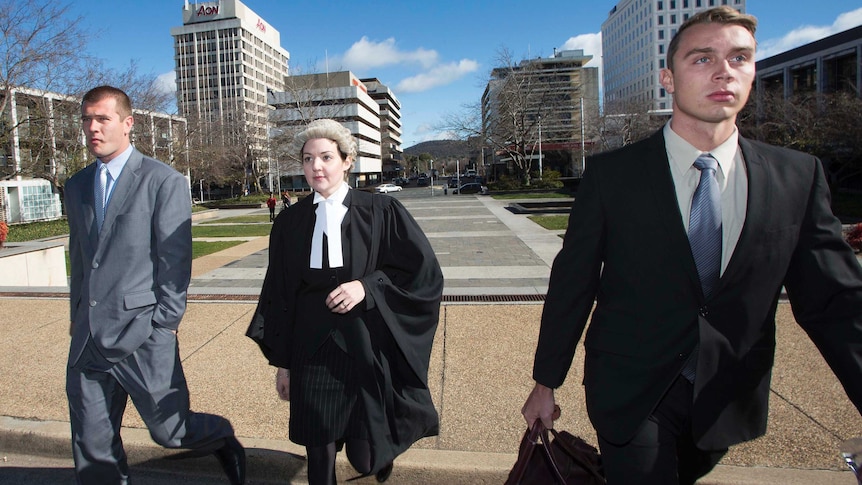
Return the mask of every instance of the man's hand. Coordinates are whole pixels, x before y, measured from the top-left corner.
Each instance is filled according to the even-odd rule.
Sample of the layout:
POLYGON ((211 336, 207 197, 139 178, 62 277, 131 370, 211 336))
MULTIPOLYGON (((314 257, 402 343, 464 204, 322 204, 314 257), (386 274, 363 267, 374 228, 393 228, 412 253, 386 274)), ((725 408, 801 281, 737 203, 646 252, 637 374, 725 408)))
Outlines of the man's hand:
POLYGON ((289 370, 278 367, 276 377, 276 389, 279 396, 282 400, 289 401, 290 399, 290 379, 289 370))
POLYGON ((365 299, 365 289, 362 283, 358 280, 354 280, 340 285, 333 290, 327 297, 325 303, 330 310, 335 313, 345 314, 365 299))
POLYGON ((554 390, 538 383, 537 382, 529 395, 521 411, 527 423, 528 427, 531 427, 537 419, 541 419, 543 425, 547 428, 553 428, 553 422, 559 415, 559 408, 555 406, 554 390))

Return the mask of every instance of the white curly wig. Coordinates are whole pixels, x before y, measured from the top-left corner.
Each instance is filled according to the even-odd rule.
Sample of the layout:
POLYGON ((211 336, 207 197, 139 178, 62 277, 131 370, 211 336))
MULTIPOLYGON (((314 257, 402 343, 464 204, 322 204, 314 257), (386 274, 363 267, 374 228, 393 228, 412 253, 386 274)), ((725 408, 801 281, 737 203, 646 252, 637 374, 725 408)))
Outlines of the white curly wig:
POLYGON ((356 140, 349 129, 332 119, 317 119, 308 124, 305 130, 295 135, 294 139, 294 143, 299 153, 300 160, 302 159, 303 151, 306 142, 312 139, 328 139, 336 143, 341 156, 345 160, 349 160, 352 165, 355 161, 357 154, 358 148, 356 140))

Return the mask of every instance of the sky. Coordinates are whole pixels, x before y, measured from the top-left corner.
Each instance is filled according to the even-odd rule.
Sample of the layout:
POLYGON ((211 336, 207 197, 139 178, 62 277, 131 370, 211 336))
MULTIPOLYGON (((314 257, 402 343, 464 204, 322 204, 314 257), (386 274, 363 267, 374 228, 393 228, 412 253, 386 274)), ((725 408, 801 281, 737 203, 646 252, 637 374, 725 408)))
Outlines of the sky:
MULTIPOLYGON (((617 0, 572 1, 554 0, 527 2, 512 0, 455 1, 451 0, 413 1, 240 0, 280 33, 281 46, 290 53, 290 67, 293 74, 349 70, 361 78, 373 76, 391 88, 401 103, 403 149, 424 141, 447 138, 440 128, 447 116, 459 116, 480 100, 491 70, 499 65, 500 54, 506 50, 516 59, 553 56, 554 49, 582 49, 594 58, 585 65, 601 68, 601 27, 617 0)), ((76 0, 71 3, 71 14, 83 16, 83 30, 93 33, 88 54, 105 60, 108 66, 120 70, 135 62, 140 73, 156 75, 167 89, 174 89, 173 39, 169 29, 181 26, 184 0, 76 0)), ((758 17, 758 60, 862 24, 862 3, 858 0, 747 0, 746 12, 758 17)))

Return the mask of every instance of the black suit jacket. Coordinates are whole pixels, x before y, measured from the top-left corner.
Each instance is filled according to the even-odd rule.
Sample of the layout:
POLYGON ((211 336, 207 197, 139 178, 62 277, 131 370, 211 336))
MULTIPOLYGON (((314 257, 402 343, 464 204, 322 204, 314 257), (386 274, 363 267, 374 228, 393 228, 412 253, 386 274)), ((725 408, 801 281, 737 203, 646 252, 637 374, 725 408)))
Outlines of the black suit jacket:
POLYGON ((612 443, 628 442, 681 371, 681 367, 697 343, 700 347, 692 413, 694 439, 704 449, 718 449, 762 435, 766 428, 769 386, 775 346, 775 311, 782 284, 786 287, 795 316, 829 363, 857 408, 862 408, 862 269, 841 235, 840 222, 831 214, 829 193, 820 161, 809 155, 740 138, 749 186, 746 217, 739 241, 711 299, 704 299, 674 190, 662 130, 649 138, 618 150, 590 158, 571 213, 563 248, 554 261, 535 359, 534 379, 554 389, 562 384, 595 302, 595 309, 586 335, 584 381, 588 412, 597 432, 612 443))

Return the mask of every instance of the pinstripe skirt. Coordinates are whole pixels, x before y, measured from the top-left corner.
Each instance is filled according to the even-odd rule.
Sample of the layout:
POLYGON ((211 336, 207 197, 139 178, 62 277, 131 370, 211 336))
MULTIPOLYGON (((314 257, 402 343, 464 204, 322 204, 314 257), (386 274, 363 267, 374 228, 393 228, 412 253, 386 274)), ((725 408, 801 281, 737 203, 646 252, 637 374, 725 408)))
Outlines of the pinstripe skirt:
POLYGON ((313 355, 291 365, 289 438, 292 442, 306 446, 322 446, 339 440, 356 439, 368 439, 367 419, 364 407, 358 394, 359 390, 356 368, 351 357, 329 336, 313 355))

